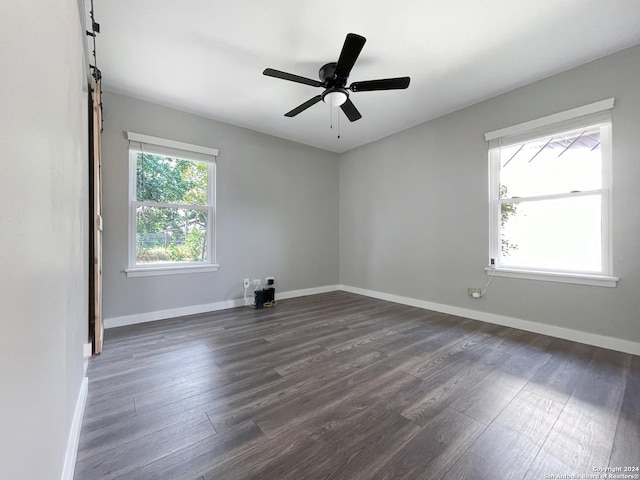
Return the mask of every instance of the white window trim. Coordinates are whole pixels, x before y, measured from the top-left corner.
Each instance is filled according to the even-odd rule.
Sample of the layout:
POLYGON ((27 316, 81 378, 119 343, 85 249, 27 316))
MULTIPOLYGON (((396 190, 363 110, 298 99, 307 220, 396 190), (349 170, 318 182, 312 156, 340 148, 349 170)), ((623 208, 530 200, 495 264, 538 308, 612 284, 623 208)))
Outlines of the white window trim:
POLYGON ((125 269, 127 277, 142 277, 162 275, 191 274, 198 273, 216 272, 220 266, 217 264, 195 265, 173 264, 169 266, 137 267, 129 268, 125 269))
POLYGON ((606 287, 616 287, 619 278, 614 276, 553 272, 547 272, 521 269, 485 267, 485 273, 489 276, 513 278, 531 280, 536 280, 554 282, 606 287))
POLYGON ((218 270, 219 265, 216 261, 216 185, 217 181, 216 166, 217 149, 170 140, 131 132, 127 132, 127 137, 130 142, 129 153, 129 202, 128 253, 128 267, 124 270, 127 277, 139 277, 213 272, 218 270), (163 207, 197 209, 203 209, 209 212, 209 224, 208 228, 209 242, 209 261, 198 264, 183 262, 175 262, 167 264, 136 265, 136 206, 142 203, 163 207), (140 202, 136 200, 136 156, 134 152, 138 150, 132 142, 137 143, 152 150, 157 147, 171 149, 176 156, 189 160, 202 161, 208 163, 208 206, 199 205, 166 204, 154 202, 140 202))
POLYGON ((127 139, 131 142, 138 142, 144 144, 166 147, 193 153, 199 153, 204 155, 208 155, 212 157, 217 157, 219 153, 218 149, 191 144, 142 134, 140 134, 133 132, 127 132, 127 139))
MULTIPOLYGON (((602 189, 596 191, 571 193, 545 196, 551 198, 565 198, 578 195, 602 195, 602 221, 608 230, 602 236, 602 273, 585 273, 542 270, 526 268, 506 267, 491 265, 485 268, 487 275, 494 276, 606 287, 616 287, 619 278, 612 275, 612 228, 611 224, 612 148, 611 127, 602 130, 607 139, 603 144, 609 146, 602 151, 603 172, 602 189)), ((564 123, 577 121, 601 114, 608 114, 614 105, 614 97, 597 102, 489 132, 485 134, 485 138, 489 143, 489 201, 490 206, 489 219, 489 228, 490 258, 498 258, 500 250, 499 226, 501 200, 499 196, 499 151, 491 144, 506 137, 515 137, 529 133, 533 138, 537 132, 542 132, 551 127, 561 128, 564 123)), ((542 197, 531 197, 515 200, 518 202, 544 198, 542 197)))
POLYGON ((610 110, 614 107, 615 98, 611 97, 603 100, 579 107, 560 112, 522 123, 492 131, 485 134, 485 140, 489 141, 509 136, 513 136, 528 132, 534 131, 537 129, 560 123, 566 121, 573 120, 610 110))

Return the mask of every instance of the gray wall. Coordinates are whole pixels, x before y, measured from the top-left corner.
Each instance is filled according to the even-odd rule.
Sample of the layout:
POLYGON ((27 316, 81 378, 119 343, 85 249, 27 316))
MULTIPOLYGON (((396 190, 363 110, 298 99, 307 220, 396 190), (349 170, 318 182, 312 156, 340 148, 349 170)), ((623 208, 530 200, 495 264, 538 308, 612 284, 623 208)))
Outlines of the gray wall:
POLYGON ((109 92, 105 92, 103 99, 105 120, 103 144, 104 200, 104 317, 111 318, 241 298, 243 293, 242 278, 263 278, 268 275, 276 276, 277 290, 281 292, 337 284, 339 271, 338 248, 339 155, 109 92), (127 264, 128 170, 128 142, 125 137, 126 130, 220 149, 217 165, 217 258, 220 268, 217 272, 162 276, 127 278, 123 271, 127 264))
POLYGON ((640 255, 637 248, 640 234, 640 200, 638 185, 640 176, 640 45, 532 84, 349 152, 342 155, 340 174, 340 282, 346 285, 553 325, 640 342, 640 255), (613 113, 613 152, 614 156, 613 225, 614 274, 622 279, 615 289, 495 277, 485 298, 476 301, 467 296, 466 287, 485 285, 487 278, 483 270, 488 261, 488 179, 487 145, 482 135, 486 132, 613 96, 617 98, 613 113))
POLYGON ((84 37, 76 0, 36 0, 27 2, 2 2, 0 18, 0 168, 0 255, 2 267, 0 281, 0 479, 60 479, 73 415, 83 376, 83 343, 87 342, 88 280, 87 106, 82 44, 84 37))

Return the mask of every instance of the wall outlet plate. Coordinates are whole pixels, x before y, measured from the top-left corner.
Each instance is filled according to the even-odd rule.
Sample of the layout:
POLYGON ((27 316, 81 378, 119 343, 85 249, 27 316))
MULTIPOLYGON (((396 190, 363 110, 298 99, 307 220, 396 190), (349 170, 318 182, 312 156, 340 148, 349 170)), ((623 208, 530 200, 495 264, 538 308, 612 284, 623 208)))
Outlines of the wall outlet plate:
POLYGON ((271 276, 267 276, 265 280, 266 285, 271 285, 275 284, 275 277, 271 276))
POLYGON ((243 287, 245 288, 249 287, 250 281, 250 279, 248 278, 244 278, 243 283, 243 287))
POLYGON ((472 297, 477 298, 481 295, 481 288, 468 288, 468 295, 472 297), (477 295, 474 295, 475 294, 477 295))

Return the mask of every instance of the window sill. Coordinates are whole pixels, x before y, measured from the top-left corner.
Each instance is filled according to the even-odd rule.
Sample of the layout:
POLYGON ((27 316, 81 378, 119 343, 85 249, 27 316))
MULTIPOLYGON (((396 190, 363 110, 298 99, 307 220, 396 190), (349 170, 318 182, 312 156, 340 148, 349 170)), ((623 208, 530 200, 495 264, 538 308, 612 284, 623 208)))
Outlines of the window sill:
POLYGON ((490 276, 516 278, 522 279, 544 281, 575 284, 615 288, 619 279, 620 278, 611 276, 587 274, 579 274, 552 272, 543 272, 517 269, 501 268, 485 267, 486 274, 490 276))
POLYGON ((139 267, 127 268, 125 271, 127 277, 142 277, 151 276, 170 275, 183 274, 216 272, 220 266, 216 264, 208 264, 206 265, 189 265, 167 266, 168 265, 161 266, 139 267))

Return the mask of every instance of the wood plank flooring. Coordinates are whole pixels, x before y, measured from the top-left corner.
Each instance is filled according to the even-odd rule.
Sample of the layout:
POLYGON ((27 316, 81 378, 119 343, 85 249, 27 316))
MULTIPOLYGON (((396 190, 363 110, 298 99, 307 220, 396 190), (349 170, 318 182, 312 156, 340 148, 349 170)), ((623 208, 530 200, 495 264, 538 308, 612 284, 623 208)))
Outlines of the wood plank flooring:
POLYGON ((342 292, 336 292, 281 301, 274 308, 261 310, 243 308, 107 330, 103 354, 89 361, 89 391, 76 466, 75 480, 246 480, 525 479, 593 474, 595 468, 640 466, 640 357, 342 292))

